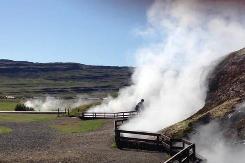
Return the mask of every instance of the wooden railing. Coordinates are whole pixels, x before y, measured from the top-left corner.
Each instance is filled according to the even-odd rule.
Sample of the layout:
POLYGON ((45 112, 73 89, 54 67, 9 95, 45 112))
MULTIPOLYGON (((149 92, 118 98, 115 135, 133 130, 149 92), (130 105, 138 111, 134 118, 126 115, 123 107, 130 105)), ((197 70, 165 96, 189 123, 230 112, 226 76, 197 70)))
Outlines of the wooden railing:
POLYGON ((59 111, 0 111, 0 114, 57 114, 58 116, 59 112, 61 114, 65 114, 65 112, 63 111, 57 112, 59 111))
POLYGON ((169 149, 171 144, 170 143, 170 138, 164 135, 157 133, 144 132, 136 131, 121 130, 119 127, 127 120, 116 120, 115 123, 115 141, 117 145, 118 148, 142 148, 142 147, 147 150, 147 148, 152 150, 161 151, 165 151, 169 149))
POLYGON ((136 115, 137 115, 137 112, 135 111, 132 111, 128 112, 122 112, 110 113, 94 112, 85 112, 81 113, 79 117, 84 120, 91 119, 127 119, 136 115))
POLYGON ((115 140, 118 147, 119 148, 132 148, 150 150, 148 149, 155 151, 165 151, 169 149, 170 147, 169 143, 166 142, 163 138, 161 134, 153 133, 142 132, 132 131, 120 130, 116 130, 115 133, 115 140))
POLYGON ((174 155, 171 158, 164 162, 165 163, 187 163, 185 162, 189 163, 191 161, 195 161, 193 160, 199 161, 197 160, 201 161, 196 157, 195 144, 192 143, 186 140, 182 139, 171 139, 171 150, 170 150, 172 155, 174 155), (182 146, 176 146, 173 144, 179 144, 182 146), (174 154, 175 153, 177 154, 174 154))
POLYGON ((172 139, 162 134, 158 133, 141 132, 137 131, 129 131, 120 129, 120 126, 127 120, 123 119, 125 120, 116 120, 115 123, 115 141, 118 148, 137 148, 149 150, 160 151, 164 151, 169 153, 172 157, 163 163, 172 163, 174 162, 181 163, 193 161, 202 161, 196 157, 196 155, 195 144, 183 139, 172 139))
POLYGON ((121 120, 116 120, 114 123, 115 132, 117 130, 119 130, 119 126, 121 126, 124 122, 128 121, 125 119, 119 119, 121 120))
POLYGON ((59 107, 57 111, 57 116, 60 117, 69 116, 70 114, 70 109, 68 108, 66 108, 62 111, 59 107))

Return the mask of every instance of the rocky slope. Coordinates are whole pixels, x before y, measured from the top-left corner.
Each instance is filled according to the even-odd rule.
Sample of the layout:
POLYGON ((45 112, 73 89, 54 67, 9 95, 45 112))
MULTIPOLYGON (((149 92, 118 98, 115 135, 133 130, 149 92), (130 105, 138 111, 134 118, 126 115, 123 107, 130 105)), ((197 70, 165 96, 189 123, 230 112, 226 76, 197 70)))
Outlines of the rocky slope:
POLYGON ((222 125, 224 131, 224 135, 231 138, 245 139, 245 75, 245 48, 236 52, 232 53, 225 58, 218 64, 213 72, 210 76, 209 81, 209 88, 206 99, 206 103, 204 107, 199 111, 195 114, 189 118, 170 127, 164 130, 163 133, 173 137, 181 137, 194 130, 195 130, 195 126, 202 124, 208 123, 213 120, 219 121, 222 125))
POLYGON ((28 97, 45 95, 47 94, 57 96, 75 96, 78 94, 94 94, 102 92, 106 94, 117 91, 120 88, 129 84, 132 72, 132 68, 128 67, 104 66, 94 66, 86 65, 75 63, 35 63, 22 61, 0 60, 0 96, 7 95, 19 96, 20 97, 26 96, 28 97))

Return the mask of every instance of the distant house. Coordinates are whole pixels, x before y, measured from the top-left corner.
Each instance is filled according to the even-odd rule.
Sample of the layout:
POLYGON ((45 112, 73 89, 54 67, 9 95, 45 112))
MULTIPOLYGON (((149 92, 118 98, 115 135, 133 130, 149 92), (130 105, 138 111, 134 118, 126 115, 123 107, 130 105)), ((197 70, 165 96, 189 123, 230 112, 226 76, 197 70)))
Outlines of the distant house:
POLYGON ((6 99, 15 99, 15 97, 13 96, 6 96, 6 99))

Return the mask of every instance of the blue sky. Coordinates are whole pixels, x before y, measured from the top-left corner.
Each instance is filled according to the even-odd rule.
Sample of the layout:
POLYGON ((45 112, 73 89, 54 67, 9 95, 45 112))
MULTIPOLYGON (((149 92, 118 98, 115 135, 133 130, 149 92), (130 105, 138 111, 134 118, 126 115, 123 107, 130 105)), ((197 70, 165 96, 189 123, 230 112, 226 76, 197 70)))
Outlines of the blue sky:
POLYGON ((138 48, 144 44, 144 39, 137 36, 134 31, 138 28, 143 28, 146 24, 146 11, 152 2, 151 0, 0 0, 0 59, 24 60, 36 62, 76 62, 95 65, 133 65, 133 54, 138 48))

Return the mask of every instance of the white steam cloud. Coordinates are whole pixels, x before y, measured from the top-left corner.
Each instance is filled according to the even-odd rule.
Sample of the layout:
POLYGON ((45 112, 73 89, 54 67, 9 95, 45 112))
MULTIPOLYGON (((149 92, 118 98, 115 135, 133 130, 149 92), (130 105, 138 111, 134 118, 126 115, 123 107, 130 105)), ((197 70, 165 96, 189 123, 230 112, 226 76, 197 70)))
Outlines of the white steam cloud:
POLYGON ((204 158, 208 160, 208 163, 244 163, 245 161, 244 152, 245 154, 245 145, 240 142, 236 144, 233 143, 226 139, 223 135, 222 128, 219 123, 215 122, 212 122, 208 124, 203 126, 200 126, 198 130, 198 134, 196 134, 192 137, 192 141, 196 143, 198 153, 202 155, 204 158))
POLYGON ((191 136, 191 141, 195 143, 197 148, 198 153, 208 160, 208 163, 244 163, 245 161, 245 140, 240 141, 242 140, 239 139, 237 130, 234 130, 228 137, 223 135, 226 135, 227 130, 230 132, 234 126, 228 126, 231 124, 229 123, 234 124, 234 120, 238 121, 238 122, 242 119, 244 119, 245 111, 245 103, 242 103, 242 104, 238 106, 235 112, 229 115, 230 119, 221 125, 221 122, 216 121, 212 121, 211 123, 205 125, 199 126, 195 132, 195 134, 191 136), (234 137, 231 140, 230 137, 234 137), (235 117, 234 119, 231 117, 235 117))
POLYGON ((85 104, 88 104, 94 101, 87 98, 80 96, 82 97, 78 97, 75 99, 68 100, 52 97, 48 96, 44 98, 31 99, 27 100, 24 104, 25 104, 25 106, 33 108, 36 111, 56 111, 59 109, 64 111, 65 109, 69 109, 78 107, 85 104))
POLYGON ((190 116, 204 106, 207 88, 206 84, 206 80, 209 73, 214 67, 218 60, 233 51, 243 48, 245 45, 245 12, 244 5, 238 1, 231 1, 219 0, 215 1, 207 0, 156 0, 147 12, 148 26, 146 30, 139 33, 145 37, 156 37, 155 41, 147 47, 142 48, 138 50, 136 55, 137 67, 132 78, 133 85, 124 89, 120 90, 119 95, 116 99, 105 100, 103 104, 92 109, 91 111, 111 112, 126 111, 133 110, 135 106, 142 98, 145 99, 145 106, 141 116, 133 119, 123 126, 126 130, 137 130, 155 132, 184 119, 190 116))

